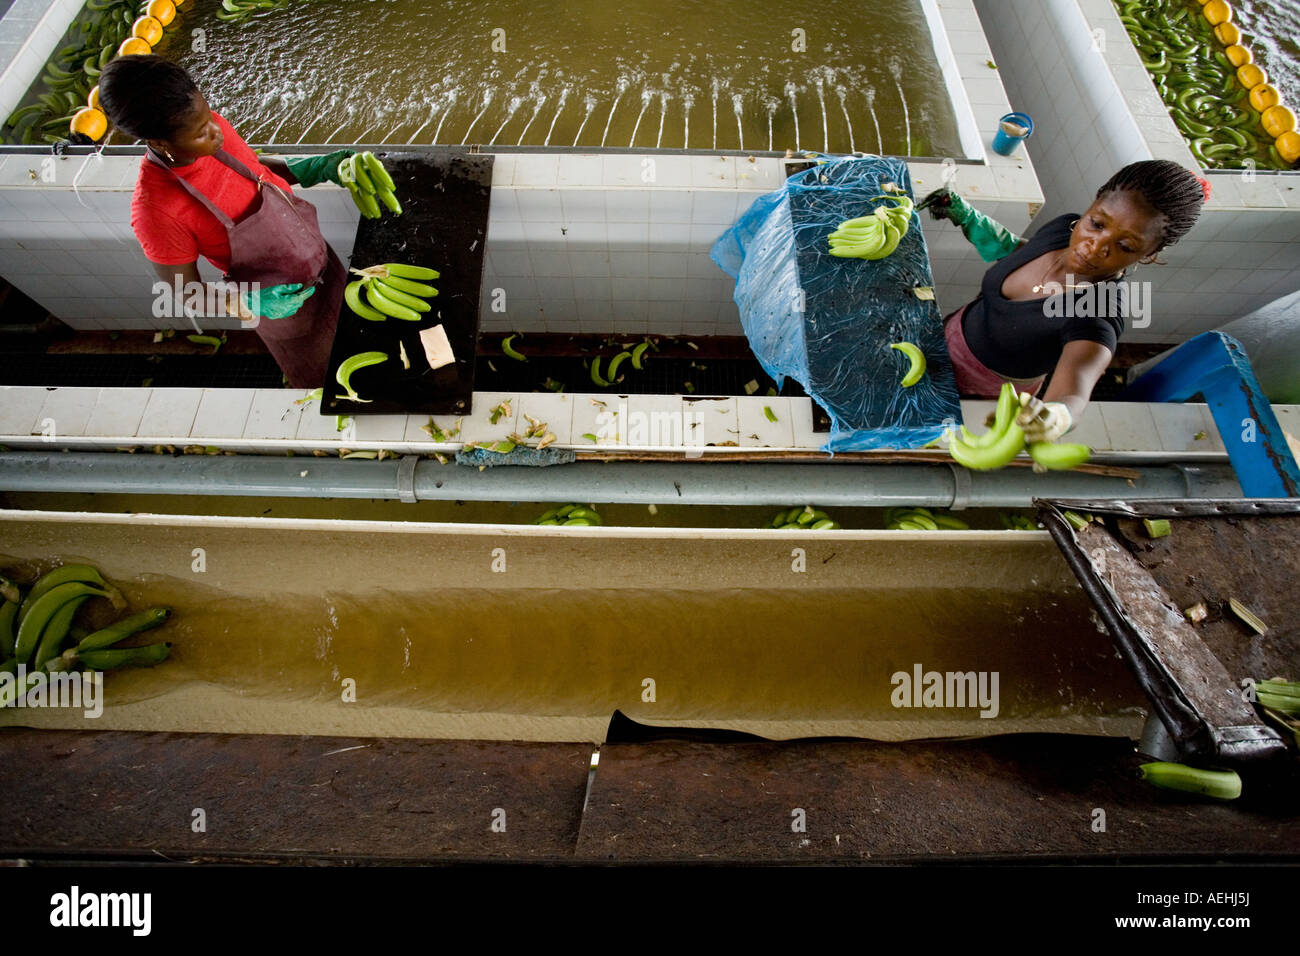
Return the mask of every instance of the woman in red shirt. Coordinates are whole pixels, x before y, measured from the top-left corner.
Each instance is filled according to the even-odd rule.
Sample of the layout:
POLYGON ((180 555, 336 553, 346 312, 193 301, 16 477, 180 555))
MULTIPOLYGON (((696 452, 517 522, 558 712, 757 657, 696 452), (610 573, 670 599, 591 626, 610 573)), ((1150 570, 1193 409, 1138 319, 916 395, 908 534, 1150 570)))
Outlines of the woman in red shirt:
POLYGON ((290 388, 322 387, 346 281, 346 269, 321 234, 313 205, 292 195, 291 183, 307 187, 327 179, 338 183, 337 164, 350 150, 309 158, 290 165, 281 160, 261 161, 225 120, 211 110, 184 68, 155 55, 117 57, 100 76, 100 103, 115 127, 147 144, 132 202, 132 227, 160 279, 175 290, 201 281, 196 262, 200 254, 241 290, 221 292, 225 313, 249 321, 278 363, 290 388))

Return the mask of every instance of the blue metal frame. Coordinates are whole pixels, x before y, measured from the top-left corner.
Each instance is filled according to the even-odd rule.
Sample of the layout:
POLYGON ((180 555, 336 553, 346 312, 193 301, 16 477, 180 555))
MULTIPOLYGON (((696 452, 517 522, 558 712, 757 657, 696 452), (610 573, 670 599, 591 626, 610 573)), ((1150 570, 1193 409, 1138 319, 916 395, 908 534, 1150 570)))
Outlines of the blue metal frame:
POLYGON ((1245 497, 1300 497, 1300 473, 1285 436, 1253 372, 1244 348, 1236 339, 1216 330, 1191 338, 1137 380, 1121 396, 1125 402, 1184 402, 1199 391, 1209 406, 1245 497))

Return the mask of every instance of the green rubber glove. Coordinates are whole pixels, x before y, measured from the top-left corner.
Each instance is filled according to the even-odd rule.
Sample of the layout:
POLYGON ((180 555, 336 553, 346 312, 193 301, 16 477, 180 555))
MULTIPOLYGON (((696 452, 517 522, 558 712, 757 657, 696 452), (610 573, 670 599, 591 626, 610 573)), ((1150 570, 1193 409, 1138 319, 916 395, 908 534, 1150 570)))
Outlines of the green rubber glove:
POLYGON ((302 283, 275 286, 258 290, 249 290, 240 297, 245 306, 253 314, 273 320, 292 316, 297 313, 306 300, 315 293, 317 287, 313 286, 302 291, 302 283))
POLYGON ((985 262, 994 262, 1013 252, 1023 240, 995 221, 979 212, 966 203, 961 196, 944 187, 929 193, 917 206, 918 210, 928 208, 933 219, 947 219, 959 226, 985 262))
POLYGON ((308 188, 326 180, 342 186, 337 170, 338 164, 344 159, 353 155, 355 151, 343 149, 322 155, 306 157, 298 160, 286 161, 287 166, 302 187, 308 188))

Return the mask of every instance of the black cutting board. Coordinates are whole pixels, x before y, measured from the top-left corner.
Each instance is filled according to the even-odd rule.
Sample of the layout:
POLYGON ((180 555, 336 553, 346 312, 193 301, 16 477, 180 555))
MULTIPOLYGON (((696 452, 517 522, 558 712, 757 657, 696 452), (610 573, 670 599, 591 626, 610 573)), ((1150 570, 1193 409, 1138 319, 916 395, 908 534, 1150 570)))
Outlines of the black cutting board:
POLYGON ((440 278, 429 281, 440 293, 429 301, 432 307, 417 323, 390 317, 381 322, 361 319, 343 301, 319 411, 324 415, 353 415, 419 413, 461 415, 470 411, 473 390, 480 296, 490 198, 493 156, 441 149, 434 152, 377 152, 396 184, 395 192, 404 210, 399 217, 384 210, 380 219, 360 219, 350 263, 356 269, 393 261, 431 267, 441 272, 440 278), (351 378, 352 387, 370 403, 360 403, 336 397, 345 393, 334 377, 339 366, 347 357, 366 350, 389 353, 388 361, 356 371, 351 378), (442 323, 457 361, 434 371, 428 366, 418 333, 442 323), (412 367, 402 369, 398 341, 403 343, 412 367))

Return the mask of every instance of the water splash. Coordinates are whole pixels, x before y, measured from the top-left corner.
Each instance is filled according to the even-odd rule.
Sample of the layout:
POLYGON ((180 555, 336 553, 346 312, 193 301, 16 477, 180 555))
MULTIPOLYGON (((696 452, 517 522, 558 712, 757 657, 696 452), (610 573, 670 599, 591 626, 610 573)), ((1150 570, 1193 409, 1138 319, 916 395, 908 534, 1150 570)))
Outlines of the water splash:
POLYGON ((734 112, 737 124, 739 143, 739 149, 744 151, 743 115, 742 98, 740 93, 733 93, 732 98, 733 112, 734 112))
POLYGON ((829 142, 828 123, 826 106, 824 94, 823 78, 820 76, 815 77, 815 83, 820 104, 823 124, 824 144, 823 152, 830 153, 829 142))
POLYGON ((850 145, 850 152, 857 152, 851 120, 846 105, 846 99, 847 91, 844 86, 836 86, 836 91, 846 123, 849 135, 850 145))
POLYGON ((717 103, 719 88, 719 84, 718 79, 714 78, 711 85, 712 99, 712 113, 713 117, 712 130, 712 149, 717 150, 717 103))
POLYGON ((795 133, 795 151, 801 151, 799 121, 797 107, 796 88, 794 83, 788 82, 785 86, 785 91, 791 102, 793 112, 795 133))
POLYGON ((338 102, 338 97, 332 94, 328 105, 325 110, 321 111, 308 127, 304 131, 295 144, 300 144, 304 141, 311 130, 326 115, 333 115, 334 109, 338 102))
POLYGON ((694 99, 690 94, 685 94, 683 98, 683 103, 685 112, 684 123, 684 149, 689 149, 689 118, 692 105, 693 107, 694 99))
POLYGON ((532 124, 540 113, 547 100, 547 96, 543 93, 536 93, 537 101, 532 115, 526 124, 519 138, 517 145, 521 145, 523 140, 532 124))
POLYGON ((561 93, 556 113, 552 120, 543 145, 549 147, 551 137, 556 123, 565 106, 569 92, 569 88, 565 87, 561 93))
POLYGON ((642 91, 642 106, 634 126, 628 145, 630 148, 633 144, 642 118, 651 100, 653 95, 651 91, 647 89, 642 91))
POLYGON ((444 122, 456 104, 457 96, 457 91, 453 89, 449 92, 448 99, 448 105, 443 112, 430 144, 436 144, 444 122))
POLYGON ((469 143, 470 134, 477 123, 487 110, 493 98, 493 90, 489 88, 484 91, 483 105, 479 112, 474 118, 460 142, 463 144, 469 143))
POLYGON ((575 136, 572 145, 576 147, 582 132, 595 107, 597 102, 594 96, 588 94, 584 99, 585 113, 584 117, 575 136))
POLYGON ((628 80, 626 76, 620 76, 617 82, 616 94, 609 113, 600 145, 604 148, 614 112, 622 95, 625 91, 628 85, 628 80))
POLYGON ((912 152, 912 139, 909 110, 903 90, 897 76, 895 78, 895 84, 901 100, 902 101, 905 124, 906 148, 906 155, 910 156, 912 152))
POLYGON ((883 146, 883 139, 877 115, 874 109, 874 104, 875 94, 874 90, 869 90, 866 94, 869 109, 875 129, 877 137, 877 155, 884 155, 883 146))
POLYGON ((496 131, 488 141, 488 144, 495 144, 502 131, 514 116, 518 108, 522 103, 522 98, 518 97, 512 97, 508 103, 506 116, 496 131))

